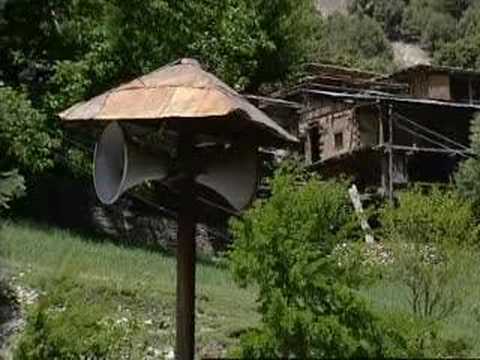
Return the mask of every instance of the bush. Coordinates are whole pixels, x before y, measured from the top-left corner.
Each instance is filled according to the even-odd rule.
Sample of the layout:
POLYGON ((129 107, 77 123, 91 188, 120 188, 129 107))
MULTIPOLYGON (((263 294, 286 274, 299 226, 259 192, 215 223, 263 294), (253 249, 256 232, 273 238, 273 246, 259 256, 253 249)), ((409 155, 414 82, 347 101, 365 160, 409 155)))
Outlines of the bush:
POLYGON ((234 220, 231 226, 235 242, 230 256, 233 272, 238 282, 243 286, 254 285, 258 287, 259 310, 262 317, 262 326, 247 333, 242 339, 238 355, 247 358, 295 357, 306 358, 378 356, 384 353, 383 341, 383 330, 374 316, 352 288, 362 284, 362 280, 369 279, 367 268, 359 266, 361 262, 360 252, 353 252, 347 257, 339 255, 341 248, 355 249, 352 239, 359 239, 357 223, 348 200, 346 183, 325 182, 313 177, 308 177, 300 172, 280 169, 271 182, 272 196, 269 200, 260 202, 239 220, 234 220))
POLYGON ((386 347, 385 357, 390 358, 428 358, 451 357, 467 357, 470 355, 471 345, 464 339, 458 339, 446 338, 439 334, 441 329, 438 323, 427 321, 403 312, 394 312, 392 313, 384 313, 382 316, 382 321, 386 329, 395 329, 395 331, 390 331, 389 336, 385 339, 394 339, 386 347))
POLYGON ((473 203, 474 209, 477 216, 480 215, 480 162, 478 158, 480 155, 480 113, 472 120, 471 129, 471 134, 470 139, 471 145, 471 149, 476 156, 469 159, 460 164, 459 169, 455 176, 455 182, 459 192, 464 198, 473 203))
MULTIPOLYGON (((420 353, 426 356, 445 356, 451 354, 446 339, 442 339, 438 335, 446 319, 462 307, 462 301, 468 290, 464 285, 463 278, 473 262, 478 242, 478 231, 471 205, 453 191, 441 191, 435 188, 426 193, 417 188, 399 195, 399 207, 384 207, 380 216, 384 240, 387 246, 392 250, 394 261, 388 274, 390 279, 397 284, 399 289, 405 289, 410 306, 410 321, 413 325, 406 325, 402 332, 407 333, 408 328, 417 328, 419 334, 413 335, 419 340, 409 343, 409 347, 413 353, 420 353)), ((449 339, 448 344, 455 346, 458 356, 469 348, 465 339, 449 339)), ((412 339, 412 335, 403 337, 412 339)))
POLYGON ((0 210, 9 208, 9 202, 17 198, 23 194, 25 190, 24 181, 23 177, 19 174, 17 170, 12 171, 0 173, 0 210))
POLYGON ((52 152, 58 144, 57 140, 49 134, 45 116, 38 111, 34 109, 24 93, 9 88, 0 88, 0 150, 2 153, 0 160, 14 162, 30 172, 42 171, 53 166, 52 152))
POLYGON ((49 293, 41 298, 38 304, 33 307, 28 314, 26 327, 19 340, 14 352, 14 358, 20 360, 35 359, 39 360, 56 359, 78 359, 82 358, 95 359, 111 359, 136 357, 141 358, 143 349, 134 349, 134 341, 142 330, 141 326, 131 318, 126 321, 109 316, 113 312, 100 302, 93 302, 87 298, 84 288, 80 285, 61 277, 50 284, 49 293))

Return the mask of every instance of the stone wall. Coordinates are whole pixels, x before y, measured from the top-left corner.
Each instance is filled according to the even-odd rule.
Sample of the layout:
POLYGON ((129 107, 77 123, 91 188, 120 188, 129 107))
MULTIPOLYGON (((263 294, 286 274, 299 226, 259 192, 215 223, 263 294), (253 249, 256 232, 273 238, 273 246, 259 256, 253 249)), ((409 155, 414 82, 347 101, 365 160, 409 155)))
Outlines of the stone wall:
MULTIPOLYGON (((114 205, 106 206, 100 203, 96 198, 92 184, 86 180, 82 181, 63 176, 50 176, 37 179, 35 184, 28 184, 29 194, 19 202, 19 208, 15 209, 17 216, 30 218, 35 221, 89 234, 97 234, 99 238, 108 238, 112 241, 123 245, 142 247, 160 251, 174 251, 176 244, 176 221, 150 206, 131 196, 123 196, 114 205)), ((210 254, 225 249, 229 241, 226 229, 226 223, 222 220, 216 231, 200 224, 197 229, 197 245, 200 253, 210 254)))

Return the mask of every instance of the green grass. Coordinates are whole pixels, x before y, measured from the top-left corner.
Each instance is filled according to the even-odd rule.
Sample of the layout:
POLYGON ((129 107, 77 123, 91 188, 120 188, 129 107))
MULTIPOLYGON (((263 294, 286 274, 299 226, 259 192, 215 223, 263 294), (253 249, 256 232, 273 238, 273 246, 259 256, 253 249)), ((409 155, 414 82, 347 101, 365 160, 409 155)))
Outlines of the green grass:
MULTIPOLYGON (((120 247, 107 243, 93 242, 66 231, 43 228, 26 224, 7 223, 0 228, 0 244, 1 260, 11 272, 18 276, 22 272, 21 281, 24 285, 49 292, 54 291, 52 279, 67 278, 78 286, 92 301, 104 303, 110 308, 112 316, 121 317, 128 313, 140 320, 153 322, 144 341, 155 347, 173 346, 174 340, 176 262, 173 257, 138 249, 120 247)), ((254 292, 238 288, 233 282, 228 270, 200 263, 197 268, 197 341, 202 349, 201 353, 209 353, 209 348, 232 347, 238 340, 238 334, 248 328, 256 325, 258 321, 254 292)))
MULTIPOLYGON (((457 339, 461 338, 469 340, 473 347, 471 356, 476 358, 480 358, 480 282, 479 263, 465 260, 461 278, 461 284, 456 284, 455 286, 463 289, 464 297, 461 305, 455 309, 454 313, 445 320, 442 328, 443 336, 448 339, 457 339)), ((412 312, 408 299, 409 291, 400 284, 385 280, 379 282, 374 286, 368 289, 362 291, 368 301, 379 314, 386 312, 400 311, 405 312, 412 312)))
MULTIPOLYGON (((68 232, 26 224, 8 223, 0 227, 0 261, 26 286, 52 293, 59 284, 55 279, 66 278, 77 287, 71 296, 80 296, 91 304, 101 304, 107 315, 114 318, 133 317, 142 323, 152 321, 140 335, 139 341, 156 348, 172 347, 174 343, 175 299, 175 258, 135 248, 123 248, 107 243, 98 243, 68 232)), ((232 280, 228 270, 200 262, 197 266, 197 341, 202 355, 219 356, 225 355, 224 348, 228 349, 238 343, 238 335, 247 328, 259 325, 259 316, 256 311, 255 292, 238 288, 232 280)), ((480 310, 480 275, 477 262, 465 270, 461 286, 468 289, 464 303, 448 321, 444 331, 445 336, 454 338, 463 337, 470 338, 474 345, 473 353, 480 357, 480 324, 473 313, 480 310)), ((397 310, 408 310, 407 292, 398 285, 385 280, 362 292, 379 313, 397 310)))

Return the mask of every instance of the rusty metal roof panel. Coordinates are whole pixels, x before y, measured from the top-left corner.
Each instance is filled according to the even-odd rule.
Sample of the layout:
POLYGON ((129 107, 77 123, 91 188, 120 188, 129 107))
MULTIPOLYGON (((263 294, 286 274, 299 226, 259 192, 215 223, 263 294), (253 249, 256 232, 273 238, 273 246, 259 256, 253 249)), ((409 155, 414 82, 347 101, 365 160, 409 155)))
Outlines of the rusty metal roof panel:
POLYGON ((88 101, 74 105, 60 114, 60 118, 65 121, 86 121, 93 120, 97 121, 124 120, 158 120, 172 118, 194 118, 225 117, 225 121, 234 121, 235 117, 226 117, 236 111, 245 114, 248 120, 273 133, 277 137, 287 141, 296 142, 296 138, 289 133, 227 85, 211 74, 203 70, 195 60, 183 59, 111 90, 88 101))

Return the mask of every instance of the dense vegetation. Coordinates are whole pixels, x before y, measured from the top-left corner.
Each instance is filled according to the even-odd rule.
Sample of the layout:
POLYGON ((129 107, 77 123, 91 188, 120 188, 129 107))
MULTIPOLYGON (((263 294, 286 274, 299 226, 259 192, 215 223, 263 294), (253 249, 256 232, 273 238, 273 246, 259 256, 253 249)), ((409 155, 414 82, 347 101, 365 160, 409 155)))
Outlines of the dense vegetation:
POLYGON ((427 357, 464 356, 477 353, 476 340, 471 338, 473 333, 459 333, 452 330, 450 320, 460 313, 473 318, 477 315, 477 308, 467 301, 469 289, 478 288, 478 278, 467 285, 463 277, 473 269, 478 259, 478 228, 470 202, 464 200, 454 191, 427 190, 413 189, 399 195, 399 206, 387 206, 377 211, 381 226, 377 235, 386 247, 379 254, 364 248, 353 211, 348 202, 346 183, 323 181, 295 170, 281 168, 272 182, 272 196, 268 201, 260 202, 240 219, 233 222, 232 229, 235 239, 231 256, 232 269, 241 286, 256 285, 262 325, 244 335, 237 355, 247 358, 298 357, 427 357), (382 299, 374 297, 367 303, 360 290, 375 288, 380 283, 394 284, 397 300, 404 302, 402 307, 390 306, 378 312, 373 305, 382 299))
POLYGON ((255 284, 259 290, 258 299, 263 326, 244 337, 241 355, 245 358, 297 357, 302 358, 349 357, 376 357, 383 354, 380 328, 364 303, 358 299, 350 288, 360 286, 362 277, 351 276, 359 270, 358 263, 339 251, 339 246, 349 246, 356 237, 352 211, 347 201, 345 185, 341 183, 321 182, 314 178, 304 178, 300 172, 285 172, 272 179, 272 196, 269 201, 259 204, 240 220, 233 223, 234 249, 231 256, 234 274, 242 285, 255 284))
POLYGON ((373 19, 380 24, 389 38, 395 40, 399 39, 409 42, 417 42, 432 52, 434 60, 438 64, 468 68, 480 69, 480 2, 476 0, 400 0, 396 1, 384 0, 353 0, 350 11, 360 16, 365 16, 373 19))

